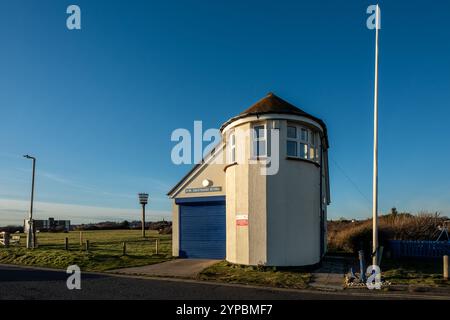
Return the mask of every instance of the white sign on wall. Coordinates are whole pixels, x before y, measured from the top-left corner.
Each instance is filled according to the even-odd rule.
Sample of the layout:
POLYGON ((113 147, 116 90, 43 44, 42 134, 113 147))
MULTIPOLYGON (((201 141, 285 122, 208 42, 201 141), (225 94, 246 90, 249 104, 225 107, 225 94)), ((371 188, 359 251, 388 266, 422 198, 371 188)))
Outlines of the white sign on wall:
POLYGON ((237 215, 236 216, 236 225, 239 226, 248 226, 248 215, 246 214, 239 214, 237 215))

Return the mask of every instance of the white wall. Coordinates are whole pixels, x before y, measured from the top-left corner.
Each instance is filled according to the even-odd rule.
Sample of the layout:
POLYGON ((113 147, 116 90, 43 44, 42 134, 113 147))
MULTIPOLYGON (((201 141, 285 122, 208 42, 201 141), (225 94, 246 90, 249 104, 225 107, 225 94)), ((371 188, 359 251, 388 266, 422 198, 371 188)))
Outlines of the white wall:
MULTIPOLYGON (((245 163, 235 165, 226 169, 227 228, 227 260, 233 263, 255 265, 260 264, 278 266, 299 266, 317 264, 320 260, 320 166, 308 161, 286 159, 286 134, 287 120, 274 120, 266 119, 267 126, 279 128, 280 165, 279 172, 275 175, 263 176, 260 172, 260 165, 245 163), (249 223, 248 227, 236 226, 235 218, 236 214, 248 214, 249 223)), ((246 160, 250 160, 250 139, 248 136, 245 141, 246 146, 245 155, 246 160)), ((248 122, 243 122, 233 129, 250 129, 252 124, 248 122)))

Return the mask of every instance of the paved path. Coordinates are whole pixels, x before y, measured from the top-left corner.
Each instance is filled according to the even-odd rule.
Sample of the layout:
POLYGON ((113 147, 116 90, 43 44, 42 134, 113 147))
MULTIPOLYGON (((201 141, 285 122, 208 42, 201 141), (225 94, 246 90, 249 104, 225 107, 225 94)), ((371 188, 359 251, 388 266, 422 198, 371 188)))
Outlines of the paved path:
POLYGON ((125 268, 113 270, 110 272, 114 273, 132 275, 157 276, 169 277, 192 278, 192 279, 196 278, 199 273, 206 268, 210 266, 219 262, 221 260, 201 259, 177 259, 165 262, 146 266, 138 267, 125 268))
POLYGON ((311 287, 321 290, 329 290, 333 291, 338 290, 344 290, 344 281, 345 273, 347 272, 351 262, 349 259, 342 257, 334 257, 325 257, 322 263, 321 267, 312 273, 312 280, 310 284, 311 287))
POLYGON ((0 299, 53 299, 57 300, 74 299, 133 299, 192 300, 202 299, 241 300, 274 300, 281 299, 285 300, 338 299, 354 300, 359 299, 415 299, 434 298, 430 296, 397 294, 399 295, 390 295, 366 293, 356 294, 345 292, 319 292, 304 290, 270 289, 248 286, 198 282, 190 280, 146 279, 134 277, 91 273, 82 273, 81 290, 68 290, 66 286, 66 280, 68 276, 65 271, 19 267, 0 265, 0 299))

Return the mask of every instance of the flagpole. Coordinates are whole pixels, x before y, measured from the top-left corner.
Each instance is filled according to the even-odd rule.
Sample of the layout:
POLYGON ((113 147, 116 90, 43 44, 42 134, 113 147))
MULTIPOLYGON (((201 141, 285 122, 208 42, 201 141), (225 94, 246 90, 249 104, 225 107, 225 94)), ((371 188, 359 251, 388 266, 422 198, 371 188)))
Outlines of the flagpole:
POLYGON ((372 253, 373 257, 372 262, 373 265, 378 265, 378 55, 379 49, 378 45, 380 24, 380 17, 379 15, 380 11, 377 3, 376 12, 376 19, 375 51, 375 70, 374 93, 374 137, 373 160, 373 228, 372 253))

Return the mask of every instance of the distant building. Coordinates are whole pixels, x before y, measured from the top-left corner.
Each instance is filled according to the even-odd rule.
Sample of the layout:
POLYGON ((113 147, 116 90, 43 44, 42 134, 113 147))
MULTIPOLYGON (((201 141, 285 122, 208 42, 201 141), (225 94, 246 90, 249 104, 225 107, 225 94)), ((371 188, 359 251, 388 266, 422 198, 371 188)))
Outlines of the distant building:
MULTIPOLYGON (((50 217, 48 220, 34 220, 34 224, 36 232, 37 231, 70 231, 70 227, 71 225, 70 220, 54 220, 56 219, 50 217)), ((24 219, 24 232, 26 233, 28 230, 29 226, 28 219, 24 219)))

